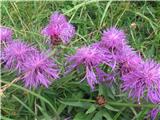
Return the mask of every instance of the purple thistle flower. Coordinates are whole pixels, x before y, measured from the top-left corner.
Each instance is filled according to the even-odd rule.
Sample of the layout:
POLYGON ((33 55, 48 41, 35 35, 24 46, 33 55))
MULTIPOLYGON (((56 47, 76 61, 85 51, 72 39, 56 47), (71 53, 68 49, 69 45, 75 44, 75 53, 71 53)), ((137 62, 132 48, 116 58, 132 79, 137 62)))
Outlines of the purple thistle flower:
POLYGON ((151 102, 156 103, 160 102, 160 93, 159 95, 160 87, 160 65, 155 62, 151 60, 149 60, 143 63, 139 66, 137 66, 137 69, 129 73, 122 76, 123 84, 124 91, 129 91, 129 97, 137 98, 138 100, 139 103, 142 96, 143 98, 146 92, 147 93, 147 97, 151 102))
POLYGON ((13 32, 12 31, 11 29, 3 26, 0 26, 0 42, 7 42, 11 41, 13 32))
POLYGON ((42 53, 36 53, 36 54, 30 57, 25 61, 24 66, 23 73, 24 71, 24 76, 23 81, 24 79, 25 86, 30 88, 33 87, 37 88, 38 86, 43 85, 46 87, 47 87, 52 83, 51 80, 52 79, 57 79, 58 77, 58 70, 56 65, 52 59, 50 58, 49 58, 42 53))
POLYGON ((156 108, 155 108, 151 110, 149 114, 150 114, 151 118, 151 120, 155 120, 157 116, 160 112, 160 109, 156 108))
POLYGON ((109 49, 113 49, 114 51, 114 49, 118 50, 122 50, 120 49, 123 48, 123 47, 126 43, 126 37, 125 33, 121 30, 118 29, 114 27, 112 27, 103 32, 102 36, 101 41, 103 44, 105 46, 109 49))
POLYGON ((158 104, 156 103, 160 103, 160 64, 158 64, 154 61, 153 60, 149 60, 144 63, 144 68, 143 66, 146 81, 148 94, 147 95, 148 99, 153 103, 158 104))
POLYGON ((100 80, 106 79, 107 73, 106 75, 103 71, 103 74, 101 74, 102 72, 99 67, 99 65, 103 63, 107 64, 106 62, 107 60, 105 59, 108 59, 104 53, 105 52, 94 47, 88 46, 90 47, 83 47, 78 49, 75 55, 71 56, 68 61, 70 62, 68 63, 72 63, 71 64, 68 69, 70 71, 77 67, 79 67, 81 65, 85 66, 86 70, 86 74, 84 78, 86 78, 88 83, 93 90, 95 85, 96 84, 100 82, 97 79, 97 77, 102 79, 100 80), (99 71, 97 72, 95 74, 95 71, 99 71))
POLYGON ((75 29, 73 25, 68 22, 67 21, 67 20, 64 15, 59 13, 60 12, 54 12, 51 16, 49 24, 44 28, 43 29, 41 32, 42 35, 49 36, 51 39, 51 43, 53 44, 57 44, 55 43, 61 41, 65 44, 69 42, 71 40, 75 34, 75 29))
POLYGON ((158 85, 160 85, 160 81, 158 84, 156 87, 151 87, 150 85, 148 92, 148 95, 147 95, 149 99, 152 103, 160 103, 160 88, 155 88, 158 87, 160 87, 158 85))
POLYGON ((13 41, 5 48, 4 49, 2 53, 3 58, 2 56, 2 58, 5 64, 5 68, 12 70, 16 69, 17 70, 19 71, 17 72, 21 72, 21 71, 24 65, 24 63, 27 57, 29 57, 34 53, 36 52, 36 49, 32 47, 31 47, 27 44, 23 42, 19 41, 15 40, 17 41, 13 41))
POLYGON ((115 53, 112 53, 109 49, 104 46, 102 42, 96 42, 98 43, 94 43, 90 46, 92 47, 99 50, 99 51, 103 51, 103 55, 104 54, 106 59, 103 60, 105 60, 105 64, 106 64, 112 68, 113 70, 116 66, 116 58, 114 54, 115 53))
POLYGON ((114 82, 112 81, 115 80, 115 75, 116 77, 115 73, 107 73, 102 70, 98 67, 96 67, 95 70, 98 82, 101 83, 106 83, 106 84, 114 82))
POLYGON ((60 12, 55 11, 51 16, 50 19, 50 23, 54 23, 61 24, 65 22, 67 22, 67 21, 66 17, 62 14, 58 13, 60 12))
POLYGON ((112 69, 115 69, 116 66, 118 61, 116 60, 117 58, 117 52, 120 52, 118 53, 122 52, 123 47, 127 46, 126 45, 126 37, 125 33, 121 30, 120 30, 115 27, 112 27, 103 32, 101 40, 96 46, 99 46, 99 48, 103 49, 108 52, 107 53, 107 54, 109 53, 112 59, 110 63, 111 65, 112 63, 112 69))
POLYGON ((119 64, 120 72, 121 75, 123 75, 133 71, 137 68, 137 66, 141 65, 141 64, 143 61, 140 55, 137 54, 130 46, 126 45, 122 48, 122 50, 117 52, 116 55, 115 54, 117 64, 119 64))

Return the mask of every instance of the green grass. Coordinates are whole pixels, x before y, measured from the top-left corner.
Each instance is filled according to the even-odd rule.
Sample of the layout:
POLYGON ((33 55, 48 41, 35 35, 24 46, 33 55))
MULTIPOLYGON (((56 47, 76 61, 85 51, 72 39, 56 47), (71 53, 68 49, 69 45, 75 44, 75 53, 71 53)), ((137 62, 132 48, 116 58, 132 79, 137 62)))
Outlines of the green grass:
MULTIPOLYGON (((29 2, 1 2, 1 24, 12 28, 14 32, 14 38, 23 40, 34 45, 41 50, 46 50, 45 39, 40 33, 41 29, 47 24, 49 17, 53 11, 59 11, 68 16, 69 21, 76 26, 77 30, 75 38, 67 45, 61 45, 54 49, 60 53, 56 58, 61 71, 61 78, 53 83, 48 89, 42 88, 29 90, 23 87, 23 83, 19 81, 7 89, 2 97, 1 115, 2 119, 7 120, 54 120, 63 119, 69 117, 74 120, 138 120, 149 119, 146 114, 155 106, 150 103, 144 101, 140 107, 136 102, 135 102, 127 97, 127 95, 120 90, 118 83, 111 86, 106 86, 102 85, 96 86, 96 91, 91 91, 89 87, 85 81, 80 84, 80 80, 83 78, 83 74, 80 74, 75 71, 67 76, 63 76, 65 56, 74 53, 76 48, 84 45, 88 45, 99 40, 102 32, 106 28, 115 25, 125 31, 130 45, 138 51, 142 53, 145 59, 148 58, 152 58, 160 62, 160 2, 128 2, 102 1, 100 2, 95 0, 93 1, 57 1, 53 2, 51 1, 29 2), (104 95, 107 100, 107 106, 103 107, 99 107, 95 102, 96 95, 104 95), (131 27, 132 22, 137 24, 136 29, 131 27)), ((3 70, 3 67, 1 73, 2 85, 11 82, 16 77, 15 73, 9 73, 3 70)))

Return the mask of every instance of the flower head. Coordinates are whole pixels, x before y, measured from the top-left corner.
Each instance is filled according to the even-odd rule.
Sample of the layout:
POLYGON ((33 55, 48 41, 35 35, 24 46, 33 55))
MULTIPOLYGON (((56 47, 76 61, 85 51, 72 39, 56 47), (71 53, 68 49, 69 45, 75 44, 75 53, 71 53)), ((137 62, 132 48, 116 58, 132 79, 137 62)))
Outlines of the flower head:
POLYGON ((75 67, 80 65, 91 66, 96 66, 102 63, 104 63, 108 64, 104 61, 108 61, 105 59, 109 59, 108 58, 105 53, 105 51, 98 49, 95 47, 90 46, 88 47, 84 47, 77 49, 77 50, 76 54, 72 56, 69 58, 69 62, 74 63, 73 65, 75 66, 75 67))
POLYGON ((50 19, 50 23, 51 23, 64 24, 62 23, 67 22, 67 20, 65 16, 64 15, 59 13, 60 12, 55 11, 51 16, 50 19))
POLYGON ((116 52, 115 53, 110 50, 110 49, 105 46, 104 46, 103 42, 99 41, 101 42, 94 43, 91 45, 92 47, 98 49, 100 51, 102 51, 105 57, 104 61, 105 59, 105 64, 106 64, 112 68, 113 70, 116 66, 116 54, 115 56, 116 52))
POLYGON ((106 47, 110 49, 114 49, 118 50, 122 48, 126 43, 126 37, 125 33, 121 30, 118 29, 114 27, 112 27, 103 32, 102 38, 101 41, 106 47))
POLYGON ((24 65, 24 63, 26 59, 27 58, 31 56, 32 54, 36 52, 36 49, 23 42, 16 40, 17 41, 13 41, 5 48, 4 49, 2 53, 3 58, 2 58, 5 64, 5 66, 6 68, 11 70, 15 69, 19 71, 20 73, 24 65))
POLYGON ((137 54, 130 46, 126 45, 122 48, 122 50, 117 52, 115 56, 116 57, 116 61, 119 65, 121 75, 123 75, 133 71, 137 68, 137 66, 141 65, 141 64, 143 61, 140 55, 137 54))
POLYGON ((12 34, 13 34, 11 29, 3 26, 0 26, 0 42, 4 41, 5 42, 9 42, 12 38, 12 34))
POLYGON ((160 102, 160 93, 159 95, 160 87, 160 65, 155 62, 151 60, 149 60, 143 63, 139 66, 137 66, 137 69, 129 73, 122 76, 123 83, 123 87, 125 91, 129 91, 129 95, 131 98, 131 96, 138 99, 139 103, 141 97, 144 97, 145 93, 147 93, 147 97, 151 102, 156 103, 160 102))
POLYGON ((43 86, 48 87, 51 83, 51 79, 55 79, 58 78, 58 70, 56 65, 52 59, 50 58, 49 58, 42 53, 36 53, 36 54, 30 57, 25 61, 24 66, 23 73, 24 71, 24 76, 23 81, 24 79, 25 86, 31 88, 31 87, 35 87, 35 88, 41 85, 45 85, 43 86))
POLYGON ((160 109, 159 108, 155 108, 150 111, 151 120, 155 120, 157 116, 160 112, 160 109))
POLYGON ((41 35, 42 34, 46 36, 49 36, 51 39, 51 43, 53 43, 53 44, 57 41, 62 41, 64 43, 68 43, 73 37, 75 33, 75 29, 73 25, 68 22, 67 21, 67 20, 64 15, 59 13, 60 12, 54 12, 51 16, 49 24, 41 31, 41 35))
POLYGON ((147 92, 147 97, 151 102, 156 104, 160 103, 160 64, 159 64, 152 60, 149 60, 145 62, 143 66, 144 72, 147 88, 148 94, 147 92))
POLYGON ((106 79, 107 75, 98 68, 100 64, 105 63, 106 63, 107 59, 106 55, 103 53, 105 52, 94 47, 88 46, 90 47, 83 47, 77 50, 76 54, 70 57, 69 60, 69 61, 71 65, 69 67, 69 71, 70 71, 75 68, 80 66, 81 65, 85 66, 86 70, 86 74, 85 78, 86 78, 88 83, 93 90, 96 83, 98 83, 97 77, 100 78, 106 79), (94 72, 97 71, 96 73, 94 72), (102 73, 104 74, 101 74, 102 73))

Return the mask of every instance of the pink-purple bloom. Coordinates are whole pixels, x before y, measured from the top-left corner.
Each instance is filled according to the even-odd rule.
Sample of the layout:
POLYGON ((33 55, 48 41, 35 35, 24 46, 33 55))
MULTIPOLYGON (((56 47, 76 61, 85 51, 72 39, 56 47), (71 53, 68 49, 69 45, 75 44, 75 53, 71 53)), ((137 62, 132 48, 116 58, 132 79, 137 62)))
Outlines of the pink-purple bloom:
POLYGON ((24 65, 24 63, 26 59, 27 58, 31 56, 32 54, 36 52, 36 49, 25 43, 21 41, 16 40, 14 41, 13 41, 5 47, 3 51, 2 52, 2 56, 3 56, 2 58, 5 64, 5 67, 10 70, 18 70, 18 72, 21 72, 24 65))
POLYGON ((11 41, 12 39, 12 35, 13 33, 11 29, 7 27, 1 26, 0 27, 0 42, 6 42, 4 43, 11 41))
POLYGON ((152 102, 157 104, 158 103, 160 102, 160 65, 155 62, 152 60, 147 60, 139 66, 137 66, 137 69, 129 73, 122 76, 123 84, 123 88, 125 91, 129 91, 129 96, 132 97, 137 98, 138 100, 138 102, 140 102, 140 98, 144 98, 143 97, 147 98, 148 99, 152 102), (145 93, 148 95, 145 97, 145 93))
POLYGON ((50 37, 51 41, 51 43, 55 44, 53 43, 57 41, 61 41, 65 44, 67 43, 74 37, 75 33, 75 29, 73 25, 69 23, 64 15, 58 12, 54 12, 51 16, 49 23, 41 32, 41 34, 42 34, 46 36, 50 37))
POLYGON ((118 51, 115 56, 116 58, 116 63, 118 64, 120 73, 122 75, 126 74, 135 70, 143 61, 140 55, 135 52, 129 45, 125 45, 121 50, 122 51, 118 51))
POLYGON ((92 44, 91 43, 91 47, 100 50, 98 51, 102 51, 105 57, 104 61, 105 59, 105 64, 106 64, 112 68, 113 70, 115 68, 116 64, 116 58, 114 54, 107 48, 104 46, 102 42, 97 42, 92 44))
POLYGON ((102 36, 101 41, 104 46, 106 46, 106 48, 114 50, 116 49, 117 50, 121 50, 121 47, 122 49, 125 44, 126 46, 126 37, 125 33, 121 30, 120 30, 115 27, 112 27, 103 32, 102 36))
POLYGON ((54 62, 53 59, 49 58, 43 53, 37 53, 33 55, 26 60, 24 64, 24 68, 23 71, 24 75, 23 79, 26 87, 30 88, 33 87, 37 88, 38 86, 42 85, 46 87, 47 87, 51 84, 53 80, 58 78, 58 71, 57 66, 54 62))
POLYGON ((159 116, 160 118, 160 113, 159 115, 160 111, 160 108, 155 108, 150 111, 151 120, 155 120, 157 116, 158 117, 159 116))
POLYGON ((94 44, 94 46, 95 46, 106 51, 107 54, 110 55, 111 59, 112 58, 110 62, 111 66, 112 64, 112 69, 115 69, 116 66, 118 61, 116 60, 117 58, 117 54, 118 56, 117 52, 120 53, 121 53, 123 48, 126 46, 127 46, 126 37, 125 33, 121 30, 119 30, 119 29, 115 27, 112 27, 108 29, 103 32, 102 37, 100 42, 97 43, 99 44, 94 44))
POLYGON ((83 47, 78 49, 75 55, 71 56, 68 61, 69 61, 71 65, 70 65, 68 69, 69 69, 69 71, 73 70, 75 68, 80 66, 81 65, 85 66, 86 72, 85 78, 86 78, 88 83, 93 90, 95 86, 95 84, 101 82, 97 80, 105 81, 107 79, 108 75, 99 68, 99 65, 104 63, 105 64, 109 64, 106 62, 108 58, 104 53, 105 52, 94 47, 88 46, 90 47, 83 47))

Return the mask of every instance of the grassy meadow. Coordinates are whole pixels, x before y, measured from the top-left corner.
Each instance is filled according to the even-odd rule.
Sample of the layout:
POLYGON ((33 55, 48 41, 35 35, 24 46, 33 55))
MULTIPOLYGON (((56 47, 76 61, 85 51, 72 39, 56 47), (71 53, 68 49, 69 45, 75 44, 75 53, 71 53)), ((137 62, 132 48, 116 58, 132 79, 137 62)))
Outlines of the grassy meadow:
MULTIPOLYGON (((29 89, 25 88, 21 80, 13 83, 11 82, 18 77, 15 72, 7 72, 1 65, 1 86, 7 85, 5 91, 1 92, 1 119, 4 120, 150 120, 148 113, 154 106, 149 102, 145 101, 140 105, 135 101, 128 97, 128 95, 122 91, 120 85, 121 81, 117 78, 116 82, 108 86, 100 84, 96 86, 94 91, 91 90, 86 81, 80 82, 84 76, 84 71, 78 72, 76 70, 66 75, 62 74, 65 72, 65 65, 66 57, 75 53, 76 49, 82 46, 91 44, 100 40, 102 32, 108 27, 115 26, 125 31, 129 44, 136 50, 141 53, 144 59, 152 58, 160 63, 160 2, 151 2, 143 1, 139 2, 133 1, 134 2, 126 1, 100 1, 96 0, 84 1, 78 1, 73 1, 18 1, 1 1, 1 25, 9 27, 14 31, 13 38, 22 40, 35 46, 42 51, 47 51, 47 45, 45 41, 46 38, 41 35, 40 32, 43 27, 48 24, 49 18, 53 11, 59 11, 67 16, 68 20, 76 27, 76 34, 69 44, 65 45, 60 45, 53 49, 57 53, 55 58, 61 72, 60 74, 60 78, 47 88, 42 87, 35 89, 29 89), (102 107, 97 104, 96 99, 97 95, 103 95, 106 100, 106 105, 102 107)), ((105 69, 105 67, 101 66, 105 69)))

